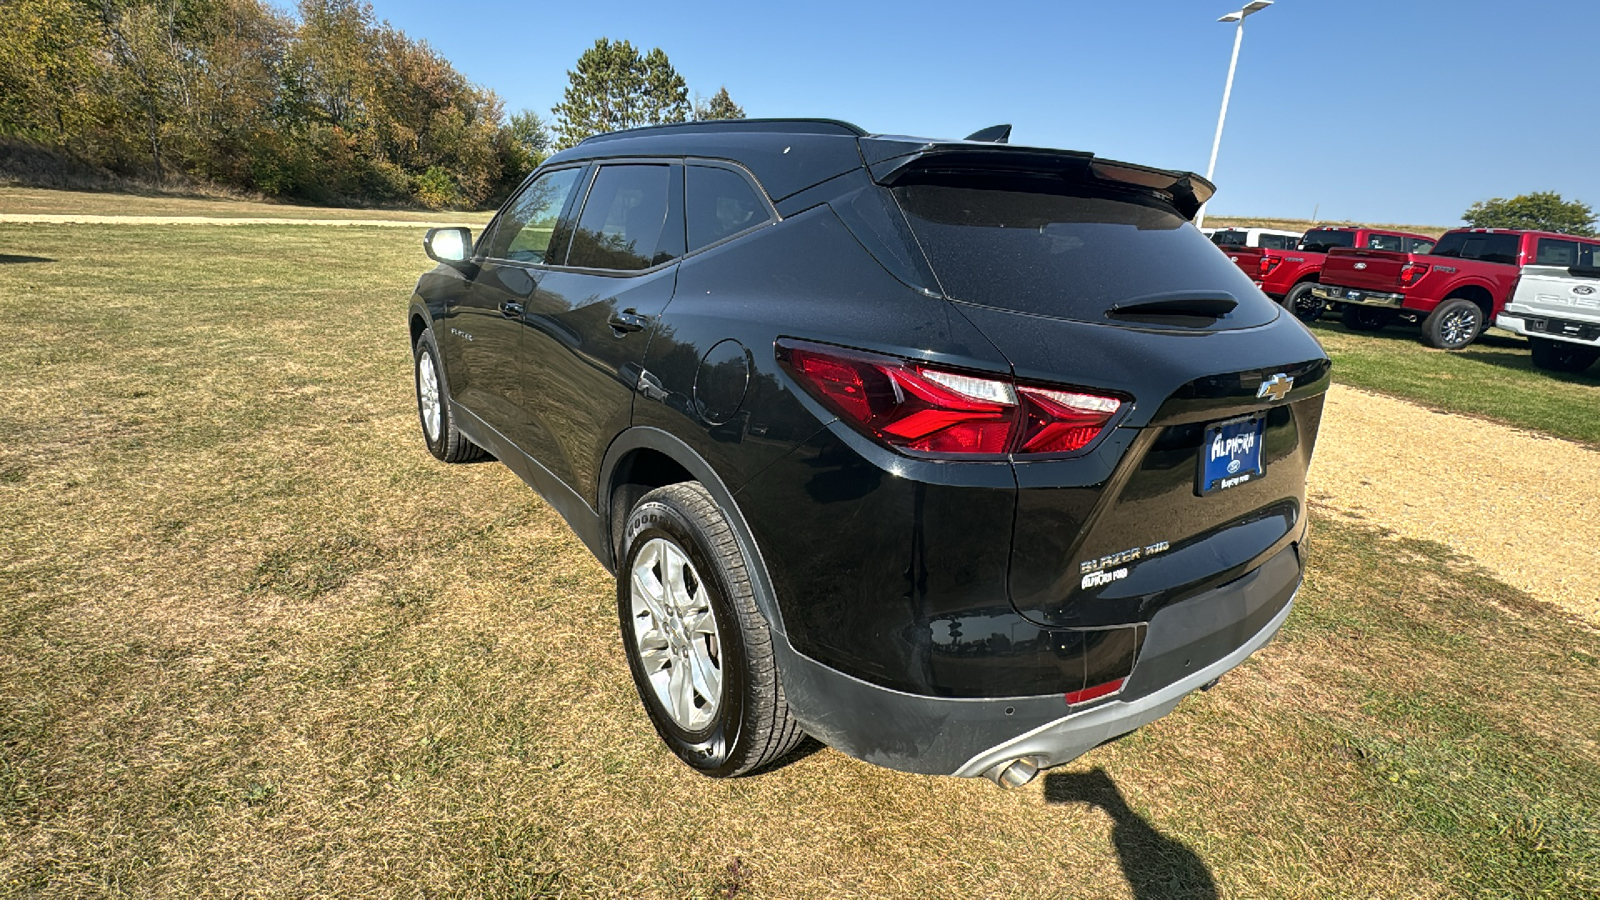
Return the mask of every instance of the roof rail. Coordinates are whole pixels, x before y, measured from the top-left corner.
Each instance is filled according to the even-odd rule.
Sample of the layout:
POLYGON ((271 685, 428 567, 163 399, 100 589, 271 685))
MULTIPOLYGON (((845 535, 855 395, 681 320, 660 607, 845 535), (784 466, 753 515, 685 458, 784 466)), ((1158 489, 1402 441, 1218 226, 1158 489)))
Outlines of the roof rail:
POLYGON ((754 118, 711 120, 646 126, 594 135, 580 142, 578 146, 620 138, 665 134, 723 133, 735 132, 819 134, 833 134, 857 137, 865 136, 867 132, 853 124, 839 120, 815 118, 754 118))

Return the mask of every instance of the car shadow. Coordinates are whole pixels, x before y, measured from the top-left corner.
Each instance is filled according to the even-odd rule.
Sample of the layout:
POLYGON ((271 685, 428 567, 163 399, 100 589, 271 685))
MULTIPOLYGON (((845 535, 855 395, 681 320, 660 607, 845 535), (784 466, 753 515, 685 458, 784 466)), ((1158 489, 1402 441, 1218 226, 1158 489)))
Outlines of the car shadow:
POLYGON ((1556 381, 1585 385, 1593 385, 1600 382, 1600 366, 1592 366, 1584 373, 1567 373, 1540 369, 1532 364, 1531 355, 1512 357, 1469 349, 1457 351, 1460 356, 1485 364, 1508 370, 1540 375, 1556 381))
POLYGON ((57 261, 55 259, 35 256, 6 254, 0 254, 0 264, 21 263, 52 263, 57 261))
POLYGON ((1154 900, 1158 898, 1191 898, 1195 900, 1214 900, 1220 896, 1215 881, 1207 865, 1195 852, 1178 840, 1162 833, 1129 807, 1115 783, 1102 768, 1086 772, 1045 774, 1043 790, 1046 804, 1060 805, 1081 803, 1100 808, 1113 819, 1112 839, 1133 896, 1139 900, 1154 900))

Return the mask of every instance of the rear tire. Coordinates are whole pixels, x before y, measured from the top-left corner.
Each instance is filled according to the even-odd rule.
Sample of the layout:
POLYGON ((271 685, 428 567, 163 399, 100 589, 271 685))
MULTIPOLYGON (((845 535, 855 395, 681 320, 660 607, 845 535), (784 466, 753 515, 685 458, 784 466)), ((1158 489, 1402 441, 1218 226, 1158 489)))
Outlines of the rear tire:
POLYGON ((805 737, 787 705, 767 623, 757 608, 747 565, 727 521, 703 485, 688 482, 661 487, 646 494, 628 516, 623 537, 623 563, 618 570, 618 610, 625 653, 640 697, 659 736, 678 757, 701 774, 713 777, 733 777, 759 770, 790 752, 805 737))
POLYGON ((450 409, 450 394, 447 379, 432 331, 428 327, 419 337, 414 348, 414 377, 419 419, 426 445, 434 457, 447 463, 462 463, 478 460, 485 455, 484 451, 459 432, 450 409))
POLYGON ((1453 297, 1442 302, 1422 322, 1423 340, 1428 346, 1444 350, 1460 350, 1471 344, 1483 331, 1486 317, 1484 312, 1478 305, 1463 297, 1453 297))
POLYGON ((1544 338, 1530 337, 1533 364, 1543 370, 1566 373, 1581 373, 1600 359, 1600 348, 1590 347, 1544 338))
POLYGON ((1389 311, 1356 304, 1345 304, 1341 315, 1343 324, 1352 331, 1365 332, 1375 332, 1382 329, 1393 321, 1393 314, 1389 311))
POLYGON ((1303 282, 1294 286, 1282 301, 1283 306, 1303 322, 1308 324, 1317 321, 1326 310, 1326 301, 1312 294, 1312 290, 1319 285, 1315 282, 1303 282))

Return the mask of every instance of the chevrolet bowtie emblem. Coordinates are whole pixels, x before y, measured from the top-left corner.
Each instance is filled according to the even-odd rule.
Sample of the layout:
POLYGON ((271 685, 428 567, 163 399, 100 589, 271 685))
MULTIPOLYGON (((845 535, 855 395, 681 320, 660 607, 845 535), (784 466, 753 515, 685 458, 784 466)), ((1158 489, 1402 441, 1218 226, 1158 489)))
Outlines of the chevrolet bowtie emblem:
POLYGON ((1283 373, 1277 373, 1262 383, 1259 388, 1257 394, 1258 399, 1270 397, 1273 402, 1281 401, 1289 394, 1292 389, 1294 379, 1283 373))

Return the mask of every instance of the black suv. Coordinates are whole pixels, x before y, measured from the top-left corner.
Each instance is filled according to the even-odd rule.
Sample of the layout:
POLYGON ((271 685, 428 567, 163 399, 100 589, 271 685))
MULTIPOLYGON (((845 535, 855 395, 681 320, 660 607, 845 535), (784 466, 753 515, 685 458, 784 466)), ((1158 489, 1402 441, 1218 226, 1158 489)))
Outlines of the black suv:
POLYGON ((1268 642, 1288 615, 1305 566, 1305 486, 1330 366, 1318 343, 1189 223, 1214 188, 1195 175, 1097 159, 1091 153, 872 134, 838 121, 740 121, 666 126, 602 135, 552 157, 509 200, 474 245, 464 228, 429 231, 425 248, 440 265, 419 280, 409 313, 420 417, 429 451, 449 463, 491 453, 542 494, 617 579, 622 642, 642 700, 663 740, 690 766, 717 777, 747 773, 784 756, 807 733, 855 757, 891 768, 1019 782, 1161 716, 1268 642))

